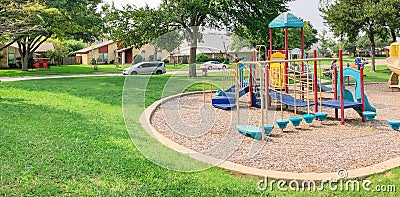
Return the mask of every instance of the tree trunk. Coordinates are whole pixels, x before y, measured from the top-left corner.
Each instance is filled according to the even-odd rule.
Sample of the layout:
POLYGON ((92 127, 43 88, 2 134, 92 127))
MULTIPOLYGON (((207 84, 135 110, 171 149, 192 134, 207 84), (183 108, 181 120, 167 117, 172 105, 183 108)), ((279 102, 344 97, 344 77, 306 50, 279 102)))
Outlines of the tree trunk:
POLYGON ((28 66, 30 54, 30 45, 28 44, 23 43, 19 43, 19 51, 21 55, 22 71, 28 71, 28 66))
POLYGON ((390 31, 392 39, 392 41, 390 42, 395 43, 397 41, 396 36, 397 38, 396 33, 396 32, 394 28, 391 28, 390 31))
POLYGON ((29 57, 27 53, 21 55, 22 65, 22 71, 28 71, 28 65, 29 57))
POLYGON ((199 30, 198 32, 198 27, 193 27, 192 29, 192 33, 190 45, 189 65, 189 77, 197 77, 196 70, 196 53, 198 41, 198 36, 199 30))
POLYGON ((154 45, 154 55, 153 53, 154 57, 154 61, 157 61, 158 59, 157 55, 158 51, 157 49, 157 45, 154 45))
POLYGON ((370 41, 371 45, 371 70, 369 71, 374 72, 375 72, 376 68, 375 70, 375 52, 376 48, 375 37, 375 33, 371 24, 369 29, 368 36, 368 37, 370 41))
POLYGON ((372 58, 371 63, 372 61, 371 68, 371 72, 375 72, 376 71, 375 66, 375 59, 376 45, 375 41, 371 41, 371 48, 372 48, 371 52, 370 56, 371 54, 371 60, 372 58))

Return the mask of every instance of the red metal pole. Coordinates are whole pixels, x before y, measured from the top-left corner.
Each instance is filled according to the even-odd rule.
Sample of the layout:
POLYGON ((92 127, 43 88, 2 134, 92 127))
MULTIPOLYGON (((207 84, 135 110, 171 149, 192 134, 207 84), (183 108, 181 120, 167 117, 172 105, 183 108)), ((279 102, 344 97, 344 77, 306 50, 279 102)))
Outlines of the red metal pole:
MULTIPOLYGON (((305 48, 304 43, 304 27, 302 27, 301 30, 301 59, 304 59, 304 46, 305 48)), ((303 73, 304 71, 304 61, 301 62, 302 69, 301 69, 303 73)))
POLYGON ((341 115, 341 125, 344 125, 344 85, 343 68, 343 62, 342 49, 339 50, 339 55, 340 71, 340 99, 341 115))
MULTIPOLYGON (((304 59, 304 27, 302 27, 301 30, 301 59, 304 59)), ((304 87, 302 84, 301 91, 301 97, 303 101, 304 99, 304 87)), ((301 68, 302 74, 303 74, 305 70, 304 69, 304 61, 302 61, 301 64, 301 68)))
MULTIPOLYGON (((360 71, 360 85, 359 83, 361 90, 361 96, 362 112, 366 111, 365 110, 365 105, 364 90, 364 80, 363 78, 364 66, 361 66, 360 71)), ((362 121, 365 122, 366 122, 365 116, 363 114, 362 116, 362 121)))
MULTIPOLYGON (((335 64, 334 67, 334 75, 333 73, 334 81, 333 87, 334 89, 334 100, 338 100, 338 85, 337 76, 338 78, 337 74, 338 68, 337 70, 337 65, 336 63, 332 63, 335 64)), ((338 119, 338 109, 335 108, 335 118, 338 119)))
MULTIPOLYGON (((313 78, 314 94, 314 112, 317 113, 318 111, 318 88, 317 79, 318 81, 317 75, 318 71, 317 73, 318 68, 317 66, 317 62, 318 61, 314 60, 314 73, 313 78)), ((318 51, 314 50, 314 58, 317 58, 317 52, 318 51)))
POLYGON ((269 73, 270 67, 268 63, 265 67, 265 87, 266 91, 265 89, 266 94, 265 98, 266 102, 266 107, 267 105, 266 109, 268 110, 270 106, 269 95, 269 81, 270 81, 269 77, 269 73))
MULTIPOLYGON (((288 54, 289 56, 288 50, 289 46, 288 48, 288 27, 286 27, 284 28, 285 40, 285 60, 288 60, 288 54)), ((288 62, 285 62, 284 74, 285 90, 287 94, 288 92, 288 81, 289 83, 288 78, 288 62)))
POLYGON ((252 92, 253 88, 253 75, 252 70, 252 66, 250 63, 249 68, 249 73, 250 71, 249 80, 249 84, 250 82, 249 87, 250 99, 249 103, 250 101, 250 106, 253 107, 253 90, 252 92))

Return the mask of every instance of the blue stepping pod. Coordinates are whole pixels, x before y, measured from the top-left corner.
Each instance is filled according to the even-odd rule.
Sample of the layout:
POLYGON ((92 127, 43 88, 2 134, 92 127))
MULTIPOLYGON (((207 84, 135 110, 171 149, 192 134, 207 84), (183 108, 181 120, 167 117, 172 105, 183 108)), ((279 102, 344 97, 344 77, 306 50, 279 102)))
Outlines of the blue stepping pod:
POLYGON ((319 121, 325 121, 327 117, 328 114, 323 112, 317 112, 315 115, 319 121))
POLYGON ((299 126, 302 120, 302 118, 295 116, 291 117, 288 119, 291 121, 292 125, 296 127, 299 126))
POLYGON ((376 115, 376 113, 374 112, 368 111, 364 111, 363 114, 367 121, 371 121, 375 119, 376 115))
POLYGON ((306 114, 302 115, 302 116, 306 123, 311 124, 312 123, 314 118, 315 118, 315 115, 313 114, 306 114))
POLYGON ((390 126, 393 130, 399 130, 400 126, 400 121, 398 120, 388 120, 388 122, 390 126))
POLYGON ((264 124, 264 131, 266 135, 270 135, 273 129, 274 129, 274 125, 270 124, 264 124))
POLYGON ((280 119, 282 120, 276 120, 276 124, 277 123, 279 128, 281 129, 285 129, 286 128, 288 123, 289 123, 289 121, 284 119, 280 119))

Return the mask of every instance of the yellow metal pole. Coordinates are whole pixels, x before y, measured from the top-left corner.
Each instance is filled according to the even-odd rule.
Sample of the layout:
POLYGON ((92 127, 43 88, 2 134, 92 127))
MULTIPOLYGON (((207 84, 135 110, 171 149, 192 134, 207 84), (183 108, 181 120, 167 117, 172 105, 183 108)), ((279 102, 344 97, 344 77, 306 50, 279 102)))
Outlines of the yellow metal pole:
POLYGON ((210 81, 210 104, 212 104, 212 98, 213 94, 212 90, 213 84, 212 86, 212 81, 210 81))
POLYGON ((323 111, 322 106, 322 72, 321 63, 319 60, 319 65, 320 73, 319 71, 320 75, 320 111, 322 114, 322 109, 323 111))
POLYGON ((294 114, 297 115, 297 108, 296 105, 297 107, 296 102, 297 99, 296 94, 296 72, 294 72, 294 114))
POLYGON ((205 83, 203 80, 203 102, 204 106, 206 102, 205 93, 205 83))

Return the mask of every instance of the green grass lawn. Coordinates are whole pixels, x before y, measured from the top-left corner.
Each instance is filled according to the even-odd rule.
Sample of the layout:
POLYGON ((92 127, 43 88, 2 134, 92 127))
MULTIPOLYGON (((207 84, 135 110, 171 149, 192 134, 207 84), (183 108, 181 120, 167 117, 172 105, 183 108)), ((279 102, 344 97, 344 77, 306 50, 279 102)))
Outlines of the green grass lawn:
POLYGON ((121 73, 124 68, 128 67, 128 65, 122 65, 117 69, 115 65, 98 65, 98 70, 93 70, 93 66, 83 65, 64 65, 60 66, 51 66, 50 69, 30 69, 27 71, 23 71, 19 69, 18 70, 14 69, 0 70, 0 77, 4 77, 25 76, 35 76, 56 75, 80 74, 98 74, 117 73, 121 73))
MULTIPOLYGON (((370 67, 365 67, 364 74, 365 74, 364 79, 364 80, 366 83, 377 82, 387 82, 392 72, 389 70, 387 66, 383 65, 378 65, 380 66, 376 66, 376 72, 370 72, 370 67)), ((324 69, 318 69, 318 77, 328 81, 330 81, 324 84, 331 84, 331 83, 331 79, 330 79, 322 74, 321 75, 321 71, 324 72, 324 69)), ((313 70, 314 69, 310 69, 311 74, 313 70)))
MULTIPOLYGON (((87 77, 81 78, 51 79, 0 83, 0 170, 0 196, 7 196, 376 196, 381 194, 374 192, 332 192, 327 190, 320 192, 298 192, 260 191, 256 188, 258 179, 241 177, 215 167, 204 171, 188 173, 172 171, 158 166, 149 160, 138 151, 137 144, 132 143, 125 126, 122 110, 122 90, 125 78, 117 77, 87 77)), ((145 92, 145 107, 162 97, 159 88, 172 78, 169 74, 160 76, 152 76, 147 89, 140 86, 131 87, 145 92)), ((375 184, 393 184, 400 187, 400 167, 383 174, 368 177, 375 184)), ((187 87, 186 91, 202 90, 202 81, 217 81, 220 77, 211 75, 207 78, 190 79, 185 76, 173 76, 184 82, 199 82, 199 84, 187 87)), ((155 151, 169 151, 149 136, 143 136, 143 140, 152 142, 155 151)), ((132 108, 133 117, 137 117, 143 112, 143 106, 134 106, 132 108)), ((138 132, 145 133, 136 118, 130 123, 138 132)), ((132 76, 132 85, 143 80, 149 76, 132 76)), ((398 196, 398 193, 384 193, 388 196, 398 196)))

